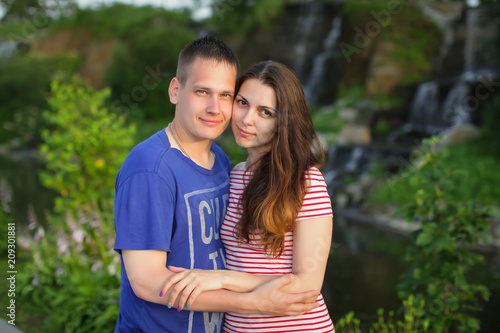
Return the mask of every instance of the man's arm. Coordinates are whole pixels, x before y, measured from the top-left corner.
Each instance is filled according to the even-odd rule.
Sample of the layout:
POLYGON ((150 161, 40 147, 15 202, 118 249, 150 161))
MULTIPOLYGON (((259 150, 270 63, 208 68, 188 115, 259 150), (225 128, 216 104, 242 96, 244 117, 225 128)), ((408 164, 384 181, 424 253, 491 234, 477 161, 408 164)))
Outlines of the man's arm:
MULTIPOLYGON (((193 304, 189 306, 189 310, 198 311, 223 312, 235 312, 245 314, 251 313, 258 314, 289 315, 298 315, 309 311, 317 307, 316 302, 303 303, 318 295, 319 291, 311 291, 292 294, 281 291, 281 287, 295 280, 291 275, 282 277, 265 283, 248 293, 241 293, 224 290, 215 290, 202 293, 193 304)), ((165 266, 167 255, 165 251, 157 250, 146 250, 142 251, 132 250, 122 250, 122 254, 126 273, 134 293, 139 297, 147 301, 168 306, 168 299, 160 296, 161 289, 164 284, 174 273, 169 271, 165 266)))

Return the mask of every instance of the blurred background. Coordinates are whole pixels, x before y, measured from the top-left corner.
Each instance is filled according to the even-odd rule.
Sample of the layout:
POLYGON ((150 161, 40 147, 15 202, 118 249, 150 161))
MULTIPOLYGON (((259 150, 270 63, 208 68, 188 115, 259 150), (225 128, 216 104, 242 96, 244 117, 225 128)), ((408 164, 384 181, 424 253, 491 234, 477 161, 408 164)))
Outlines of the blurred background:
MULTIPOLYGON (((315 125, 328 157, 322 169, 334 205, 334 240, 322 291, 338 332, 500 332, 500 208, 500 40, 500 0, 459 1, 277 0, 124 0, 119 2, 96 0, 0 0, 0 245, 2 274, 16 269, 15 324, 24 332, 112 332, 118 311, 120 257, 114 253, 113 194, 116 175, 123 160, 133 146, 165 127, 174 116, 166 89, 175 74, 178 53, 185 44, 200 36, 212 34, 228 43, 239 55, 241 72, 258 61, 270 59, 289 65, 301 80, 315 125), (8 263, 9 225, 15 224, 15 268, 8 263)), ((247 158, 228 131, 217 140, 234 164, 247 158)), ((10 305, 8 280, 0 279, 0 303, 10 305)), ((5 321, 14 320, 7 312, 1 316, 5 321)))

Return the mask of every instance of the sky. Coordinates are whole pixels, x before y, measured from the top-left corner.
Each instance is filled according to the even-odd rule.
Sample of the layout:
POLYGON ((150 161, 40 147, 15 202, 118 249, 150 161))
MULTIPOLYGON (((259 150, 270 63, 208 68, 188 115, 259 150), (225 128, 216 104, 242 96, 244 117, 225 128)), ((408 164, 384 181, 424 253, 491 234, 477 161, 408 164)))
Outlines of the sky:
MULTIPOLYGON (((193 7, 195 1, 191 0, 76 0, 80 7, 90 7, 95 6, 101 4, 109 4, 115 2, 120 2, 137 6, 146 5, 151 5, 171 9, 187 7, 193 7)), ((196 2, 201 3, 199 7, 194 13, 194 18, 204 18, 209 17, 210 13, 209 5, 211 1, 209 0, 199 0, 196 2)))
MULTIPOLYGON (((133 5, 137 6, 146 5, 151 5, 171 9, 187 7, 192 7, 196 1, 199 4, 198 9, 193 12, 193 18, 198 19, 209 17, 211 12, 209 6, 211 0, 143 0, 76 0, 80 7, 83 8, 97 6, 101 4, 110 4, 114 2, 119 2, 133 5)), ((3 17, 4 12, 3 8, 0 8, 0 17, 3 17)))

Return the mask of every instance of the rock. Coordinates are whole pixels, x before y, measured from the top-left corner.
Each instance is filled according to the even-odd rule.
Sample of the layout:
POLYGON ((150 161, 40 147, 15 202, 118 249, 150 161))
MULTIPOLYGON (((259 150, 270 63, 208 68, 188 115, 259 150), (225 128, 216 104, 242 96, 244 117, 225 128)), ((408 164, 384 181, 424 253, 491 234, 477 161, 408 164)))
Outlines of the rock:
POLYGON ((356 121, 357 117, 357 111, 356 109, 348 108, 344 108, 346 109, 341 109, 339 112, 339 117, 346 121, 348 123, 353 123, 356 121))
POLYGON ((344 144, 369 144, 371 141, 371 133, 369 127, 364 125, 345 125, 341 130, 339 136, 339 143, 344 144))
POLYGON ((480 132, 479 128, 472 124, 464 124, 457 126, 453 127, 447 130, 441 135, 442 139, 439 146, 448 146, 459 143, 472 140, 480 136, 480 132))
POLYGON ((345 190, 351 198, 350 202, 348 203, 352 206, 356 206, 363 202, 366 192, 362 185, 357 182, 356 182, 347 186, 345 190))
POLYGON ((390 96, 394 94, 396 88, 401 81, 404 75, 404 71, 398 64, 393 61, 393 51, 397 46, 394 42, 384 41, 385 42, 380 42, 372 59, 366 83, 367 93, 370 96, 390 96))
POLYGON ((349 202, 349 196, 344 193, 340 193, 335 196, 335 209, 339 209, 342 208, 347 207, 347 206, 349 202))

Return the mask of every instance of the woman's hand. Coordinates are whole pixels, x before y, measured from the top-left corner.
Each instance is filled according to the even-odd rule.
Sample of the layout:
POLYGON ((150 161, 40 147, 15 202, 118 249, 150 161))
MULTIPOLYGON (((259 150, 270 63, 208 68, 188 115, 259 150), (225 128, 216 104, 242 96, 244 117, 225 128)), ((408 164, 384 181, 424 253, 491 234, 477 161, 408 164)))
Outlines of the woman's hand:
POLYGON ((160 293, 160 297, 167 297, 168 301, 168 308, 176 307, 178 311, 189 308, 200 294, 205 291, 223 289, 224 285, 223 283, 225 274, 225 270, 207 270, 195 269, 189 270, 184 268, 169 266, 168 269, 172 272, 176 273, 165 282, 160 293))

